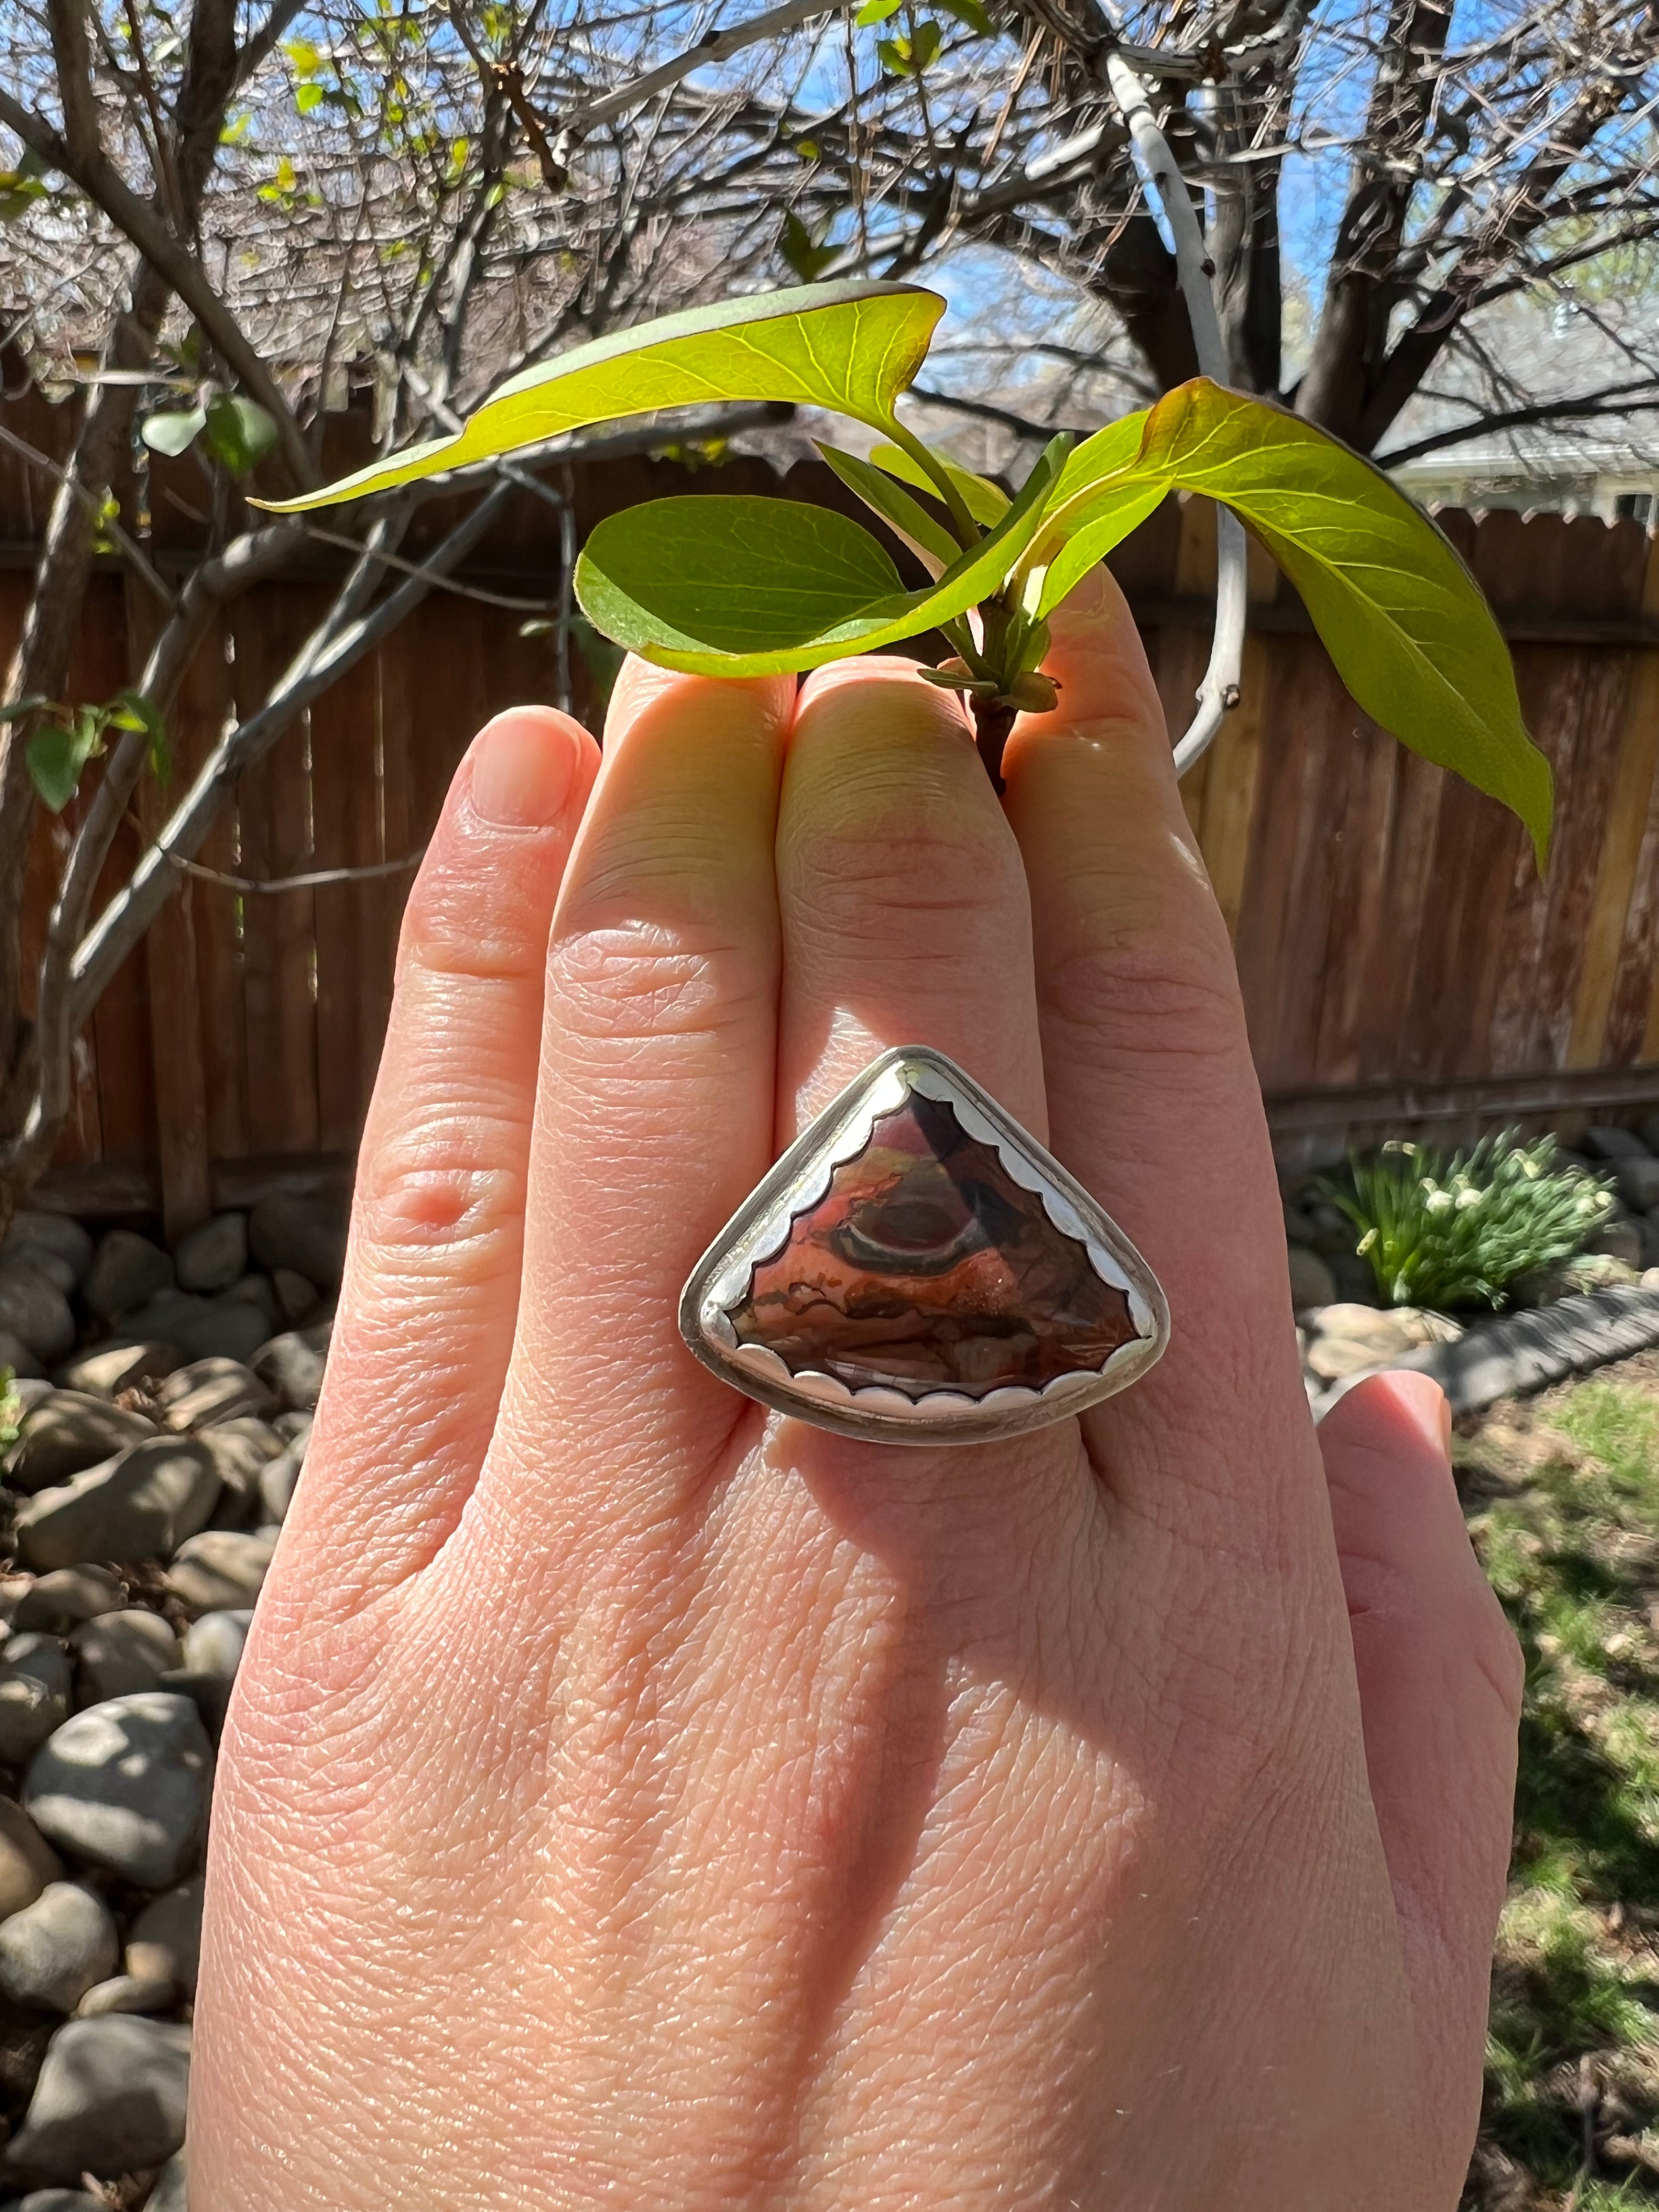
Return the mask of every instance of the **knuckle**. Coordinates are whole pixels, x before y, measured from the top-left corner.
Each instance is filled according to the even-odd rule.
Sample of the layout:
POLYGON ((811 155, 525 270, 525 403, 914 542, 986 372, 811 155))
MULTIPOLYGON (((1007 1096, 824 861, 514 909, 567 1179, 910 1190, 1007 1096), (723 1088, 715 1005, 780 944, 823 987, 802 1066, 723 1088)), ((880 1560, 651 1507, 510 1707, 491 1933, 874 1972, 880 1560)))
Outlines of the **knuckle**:
POLYGON ((747 1026, 771 1005, 773 985, 769 962, 740 936, 637 921, 583 930, 555 945, 549 968, 549 997, 557 1002, 564 1025, 575 1035, 613 1046, 679 1038, 720 1036, 747 1026))
POLYGON ((434 1123, 365 1148, 356 1199, 356 1238, 371 1255, 416 1254, 425 1272, 447 1267, 446 1255, 479 1249, 509 1231, 515 1236, 523 1209, 523 1176, 516 1168, 497 1164, 522 1155, 525 1125, 477 1113, 449 1115, 434 1123))
POLYGON ((1041 981, 1042 1010, 1050 1020, 1091 1033, 1115 1048, 1126 1040, 1141 1051, 1189 1060, 1233 1061, 1244 1048, 1243 1011, 1232 963, 1215 958, 1206 946, 1191 947, 1127 929, 1067 952, 1045 967, 1041 981))
POLYGON ((1025 894, 1017 855, 1006 836, 968 821, 949 830, 921 822, 872 826, 854 823, 816 827, 797 839, 790 875, 793 902, 799 913, 825 935, 891 938, 894 922, 913 917, 931 928, 1005 908, 1011 901, 1024 905, 1025 894))

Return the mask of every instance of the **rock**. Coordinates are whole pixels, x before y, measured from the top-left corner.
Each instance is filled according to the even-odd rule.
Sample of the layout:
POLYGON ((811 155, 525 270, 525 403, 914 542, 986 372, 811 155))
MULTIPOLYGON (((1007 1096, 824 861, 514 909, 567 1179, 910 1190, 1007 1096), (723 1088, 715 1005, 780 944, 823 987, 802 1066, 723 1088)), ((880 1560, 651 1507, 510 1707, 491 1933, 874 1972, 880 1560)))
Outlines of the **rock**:
POLYGON ((274 1409, 271 1391, 254 1371, 237 1360, 223 1357, 198 1358, 166 1378, 156 1393, 167 1427, 178 1432, 251 1416, 263 1416, 274 1409))
POLYGON ((144 2212, 187 2212, 185 2152, 181 2148, 163 2167, 144 2206, 144 2212))
POLYGON ((1376 1309, 1356 1304, 1340 1304, 1307 1311, 1303 1317, 1310 1332, 1304 1364, 1316 1376, 1328 1382, 1391 1363, 1405 1353, 1426 1344, 1454 1341, 1463 1334, 1462 1326, 1443 1315, 1413 1308, 1376 1309))
POLYGON ((184 1359, 193 1361, 212 1357, 246 1360, 259 1345, 264 1316, 259 1309, 225 1294, 211 1298, 177 1292, 178 1303, 154 1303, 128 1318, 131 1331, 161 1337, 178 1346, 184 1359))
POLYGON ((1601 1125, 1589 1127, 1583 1133, 1578 1150, 1595 1162, 1616 1164, 1626 1158, 1648 1157, 1649 1151, 1641 1136, 1628 1128, 1613 1125, 1601 1125))
POLYGON ((318 1304, 318 1291, 307 1277, 290 1268, 278 1267, 274 1271, 271 1280, 281 1318, 290 1325, 302 1322, 318 1304))
MULTIPOLYGON (((176 1999, 175 1984, 166 1972, 135 1973, 130 1971, 102 1979, 86 1991, 74 2008, 76 2018, 93 2018, 112 2014, 149 2014, 168 2010, 176 1999)), ((128 1946, 129 1954, 136 1947, 128 1946)))
POLYGON ((266 1269, 289 1268, 318 1284, 331 1288, 338 1285, 345 1251, 346 1225, 343 1209, 325 1200, 276 1192, 260 1200, 253 1207, 249 1224, 250 1243, 256 1257, 266 1269))
POLYGON ((300 1410, 314 1410, 320 1390, 331 1331, 331 1323, 325 1323, 275 1336, 254 1354, 252 1364, 255 1372, 289 1407, 300 1410))
POLYGON ((68 1649, 59 1639, 37 1632, 12 1633, 0 1653, 0 1762, 15 1769, 24 1765, 69 1714, 72 1674, 68 1649))
POLYGON ((210 1453, 194 1438, 158 1436, 72 1478, 67 1484, 41 1491, 17 1512, 15 1526, 18 1551, 25 1564, 40 1571, 92 1559, 122 1561, 167 1557, 209 1522, 221 1485, 210 1453))
POLYGON ((169 1589, 198 1614, 216 1610, 236 1610, 254 1604, 263 1583, 280 1531, 275 1528, 264 1528, 250 1532, 210 1530, 189 1539, 176 1553, 165 1578, 169 1589))
POLYGON ((1315 1251, 1304 1245, 1291 1243, 1288 1249, 1292 1310, 1298 1313, 1308 1308, 1329 1306, 1336 1301, 1335 1284, 1330 1267, 1315 1251))
POLYGON ((0 1265, 0 1331, 18 1340, 37 1360, 46 1364, 61 1358, 75 1342, 76 1332, 73 1316, 64 1295, 42 1276, 29 1268, 0 1265))
POLYGON ((219 1213, 181 1238, 174 1247, 173 1256, 179 1285, 190 1291, 213 1291, 225 1289, 237 1279, 246 1269, 248 1247, 246 1216, 240 1212, 219 1213))
POLYGON ((1638 1285, 1640 1279, 1638 1268, 1607 1254, 1585 1253, 1531 1272, 1510 1284, 1508 1296, 1512 1307, 1537 1308, 1556 1303, 1562 1298, 1609 1287, 1638 1285))
POLYGON ((198 1874, 155 1899, 140 1912, 132 1925, 126 1962, 130 1971, 137 1971, 131 1954, 142 1946, 147 1954, 159 1951, 166 1955, 168 1975, 187 1996, 194 1996, 198 1970, 204 1882, 198 1874))
POLYGON ((1644 1153, 1638 1157, 1622 1157, 1613 1163, 1613 1172, 1620 1194, 1633 1211, 1644 1212, 1659 1204, 1659 1160, 1644 1153))
POLYGON ((66 1299, 70 1298, 76 1288, 77 1276, 74 1267, 60 1256, 43 1248, 24 1245, 0 1249, 0 1270, 9 1273, 31 1273, 48 1284, 66 1299))
POLYGON ((291 1409, 277 1414, 271 1422, 271 1427, 289 1443, 298 1443, 303 1447, 308 1440, 314 1420, 313 1412, 303 1409, 291 1409))
POLYGON ((211 1741, 216 1746, 222 1738, 234 1683, 220 1675, 205 1674, 183 1667, 169 1671, 161 1686, 169 1692, 187 1698, 192 1703, 211 1741))
POLYGON ((11 1486, 28 1495, 58 1483, 156 1433, 155 1425, 141 1414, 116 1407, 103 1398, 71 1390, 53 1390, 40 1399, 27 1415, 5 1461, 6 1479, 11 1486))
POLYGON ((1645 1241, 1642 1231, 1646 1224, 1622 1214, 1607 1220, 1586 1241, 1585 1252, 1613 1257, 1639 1271, 1642 1265, 1645 1241))
POLYGON ((48 1884, 63 1879, 63 1863, 15 1800, 0 1796, 0 1923, 33 1903, 48 1884))
POLYGON ((42 1364, 33 1351, 9 1329, 0 1329, 0 1368, 9 1369, 15 1381, 38 1379, 45 1374, 42 1364))
POLYGON ((201 1431, 198 1439, 212 1455, 223 1486, 211 1525, 221 1528, 246 1528, 265 1517, 262 1506, 261 1477, 265 1466, 285 1453, 283 1440, 269 1423, 253 1417, 240 1417, 201 1431))
POLYGON ((16 2016, 8 2017, 0 2010, 0 2110, 9 2123, 21 2115, 38 2077, 56 2022, 34 2017, 26 2021, 16 2016))
POLYGON ((181 1364, 183 1355, 172 1344, 156 1340, 122 1339, 101 1340, 66 1362, 59 1370, 59 1382, 69 1390, 111 1400, 125 1390, 152 1391, 155 1385, 181 1364))
POLYGON ((101 1898, 82 1884, 59 1881, 48 1885, 33 1904, 0 1923, 0 1995, 19 2007, 70 2014, 88 1989, 111 1974, 120 1954, 117 1927, 101 1898))
POLYGON ((219 1610, 204 1613, 188 1628, 184 1642, 183 1662, 185 1668, 199 1674, 233 1680, 240 1660, 252 1617, 252 1609, 245 1607, 233 1610, 219 1610))
POLYGON ((70 1856, 151 1890, 175 1883, 194 1859, 204 1833, 211 1784, 212 1750, 193 1703, 172 1692, 149 1691, 120 1697, 86 1709, 64 1723, 35 1756, 24 1779, 24 1808, 51 1841, 70 1856))
POLYGON ((64 1631, 82 1621, 124 1608, 128 1601, 124 1583, 108 1570, 100 1566, 84 1565, 49 1572, 38 1577, 19 1603, 12 1624, 18 1630, 64 1631))
POLYGON ((31 2191, 21 2198, 13 2199, 0 2209, 0 2212, 108 2212, 107 2199, 92 2197, 82 2190, 65 2188, 49 2188, 31 2191))
POLYGON ((302 1468, 305 1454, 304 1440, 291 1444, 277 1457, 266 1463, 261 1470, 258 1480, 258 1497, 262 1510, 269 1522, 279 1525, 285 1520, 302 1468))
POLYGON ((78 1662, 82 1705, 91 1704, 159 1686, 161 1674, 180 1664, 179 1639, 159 1614, 139 1607, 105 1615, 76 1628, 69 1642, 78 1662))
POLYGON ((222 1295, 223 1301, 246 1304, 264 1316, 268 1324, 267 1337, 276 1331, 283 1318, 279 1308, 272 1280, 268 1275, 250 1272, 228 1287, 222 1295))
POLYGON ((4 1238, 4 1252, 21 1248, 43 1249, 56 1255, 72 1269, 76 1284, 82 1279, 91 1262, 94 1248, 91 1234, 72 1216, 41 1211, 23 1210, 14 1215, 4 1238))
POLYGON ((98 1243, 81 1290, 83 1301, 92 1312, 110 1320, 143 1308, 157 1293, 175 1285, 175 1269, 172 1257, 157 1244, 130 1230, 117 1229, 107 1231, 98 1243))
POLYGON ((82 2172, 111 2177, 161 2164, 180 2148, 185 2135, 191 2039, 188 2027, 117 2014, 104 2018, 67 2022, 52 2039, 21 2127, 0 2154, 0 2172, 51 2181, 78 2178, 82 2172))

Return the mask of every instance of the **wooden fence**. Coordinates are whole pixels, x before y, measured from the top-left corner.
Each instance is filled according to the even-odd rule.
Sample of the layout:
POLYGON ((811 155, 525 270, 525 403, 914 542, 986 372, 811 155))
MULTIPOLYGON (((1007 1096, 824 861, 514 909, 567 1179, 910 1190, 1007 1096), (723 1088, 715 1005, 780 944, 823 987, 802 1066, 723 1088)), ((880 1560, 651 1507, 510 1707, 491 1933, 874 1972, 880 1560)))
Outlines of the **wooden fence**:
MULTIPOLYGON (((1383 1127, 1566 1117, 1659 1101, 1659 564, 1640 526, 1501 514, 1441 517, 1498 608, 1514 647, 1527 720, 1556 769, 1559 810, 1553 860, 1540 881, 1519 825, 1492 803, 1403 750, 1353 708, 1291 593, 1260 564, 1242 705, 1185 787, 1188 807, 1233 933, 1259 1070, 1282 1152, 1312 1158, 1383 1127)), ((263 898, 192 878, 108 990, 77 1053, 76 1114, 42 1195, 104 1213, 165 1211, 177 1222, 281 1180, 337 1179, 349 1171, 386 1021, 405 872, 263 898)), ((416 617, 323 697, 246 779, 201 858, 211 868, 252 879, 398 859, 419 851, 457 761, 480 722, 505 704, 556 694, 553 640, 521 635, 522 614, 454 592, 433 593, 416 617)), ((176 776, 189 776, 228 714, 255 702, 323 605, 335 551, 320 545, 318 568, 267 585, 229 608, 171 720, 176 776)), ((1146 635, 1171 724, 1183 724, 1208 643, 1213 525, 1202 505, 1169 503, 1113 560, 1146 635)), ((132 678, 155 625, 155 603, 112 562, 94 582, 73 680, 76 696, 106 700, 132 678)), ((497 593, 545 598, 556 579, 557 517, 527 496, 461 578, 497 593)), ((10 451, 0 451, 0 649, 8 649, 27 599, 28 562, 52 484, 10 451)), ((185 462, 158 470, 147 488, 157 565, 178 574, 197 554, 204 485, 185 462)), ((636 498, 689 486, 675 463, 629 460, 574 471, 580 527, 636 498)), ((848 501, 825 469, 800 464, 781 483, 757 461, 698 472, 689 487, 848 501)), ((3 417, 42 450, 63 452, 67 414, 27 393, 3 417)), ((38 945, 62 828, 41 815, 32 862, 29 944, 38 945)), ((111 860, 113 884, 157 815, 154 796, 111 860)), ((427 510, 422 541, 446 521, 427 510)))

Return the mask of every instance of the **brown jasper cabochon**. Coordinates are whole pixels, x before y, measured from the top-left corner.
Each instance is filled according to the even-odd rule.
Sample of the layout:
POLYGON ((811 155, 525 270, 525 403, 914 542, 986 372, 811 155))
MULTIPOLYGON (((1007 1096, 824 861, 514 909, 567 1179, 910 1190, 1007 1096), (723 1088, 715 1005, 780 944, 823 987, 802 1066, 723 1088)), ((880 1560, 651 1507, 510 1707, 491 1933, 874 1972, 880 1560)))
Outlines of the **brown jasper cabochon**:
POLYGON ((1054 1226, 1038 1196, 1012 1180, 994 1148, 966 1134, 949 1104, 912 1093, 902 1106, 877 1121, 864 1152, 836 1169, 824 1198, 794 1218, 786 1247, 753 1268, 747 1296, 727 1311, 739 1343, 766 1346, 793 1373, 827 1372, 853 1389, 885 1385, 914 1399, 943 1388, 977 1399, 1006 1384, 1039 1389, 1066 1373, 1099 1370, 1114 1350, 1136 1336, 1126 1292, 1099 1278, 1082 1243, 1054 1226))

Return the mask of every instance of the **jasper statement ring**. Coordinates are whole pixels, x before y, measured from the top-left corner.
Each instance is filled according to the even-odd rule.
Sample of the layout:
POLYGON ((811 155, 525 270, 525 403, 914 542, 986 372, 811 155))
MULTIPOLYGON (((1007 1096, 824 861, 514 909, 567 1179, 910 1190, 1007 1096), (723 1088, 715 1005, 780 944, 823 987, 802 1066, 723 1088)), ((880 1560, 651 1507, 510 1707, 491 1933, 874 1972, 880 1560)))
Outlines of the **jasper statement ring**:
POLYGON ((970 1443, 1008 1436, 1071 1416, 1133 1382, 1161 1357, 1170 1333, 1167 1304, 1157 1279, 1120 1229, 1073 1177, 957 1066, 929 1047, 903 1047, 880 1054, 818 1117, 763 1180, 695 1267, 680 1299, 680 1329, 690 1351, 724 1381, 767 1405, 836 1432, 901 1443, 970 1443))

